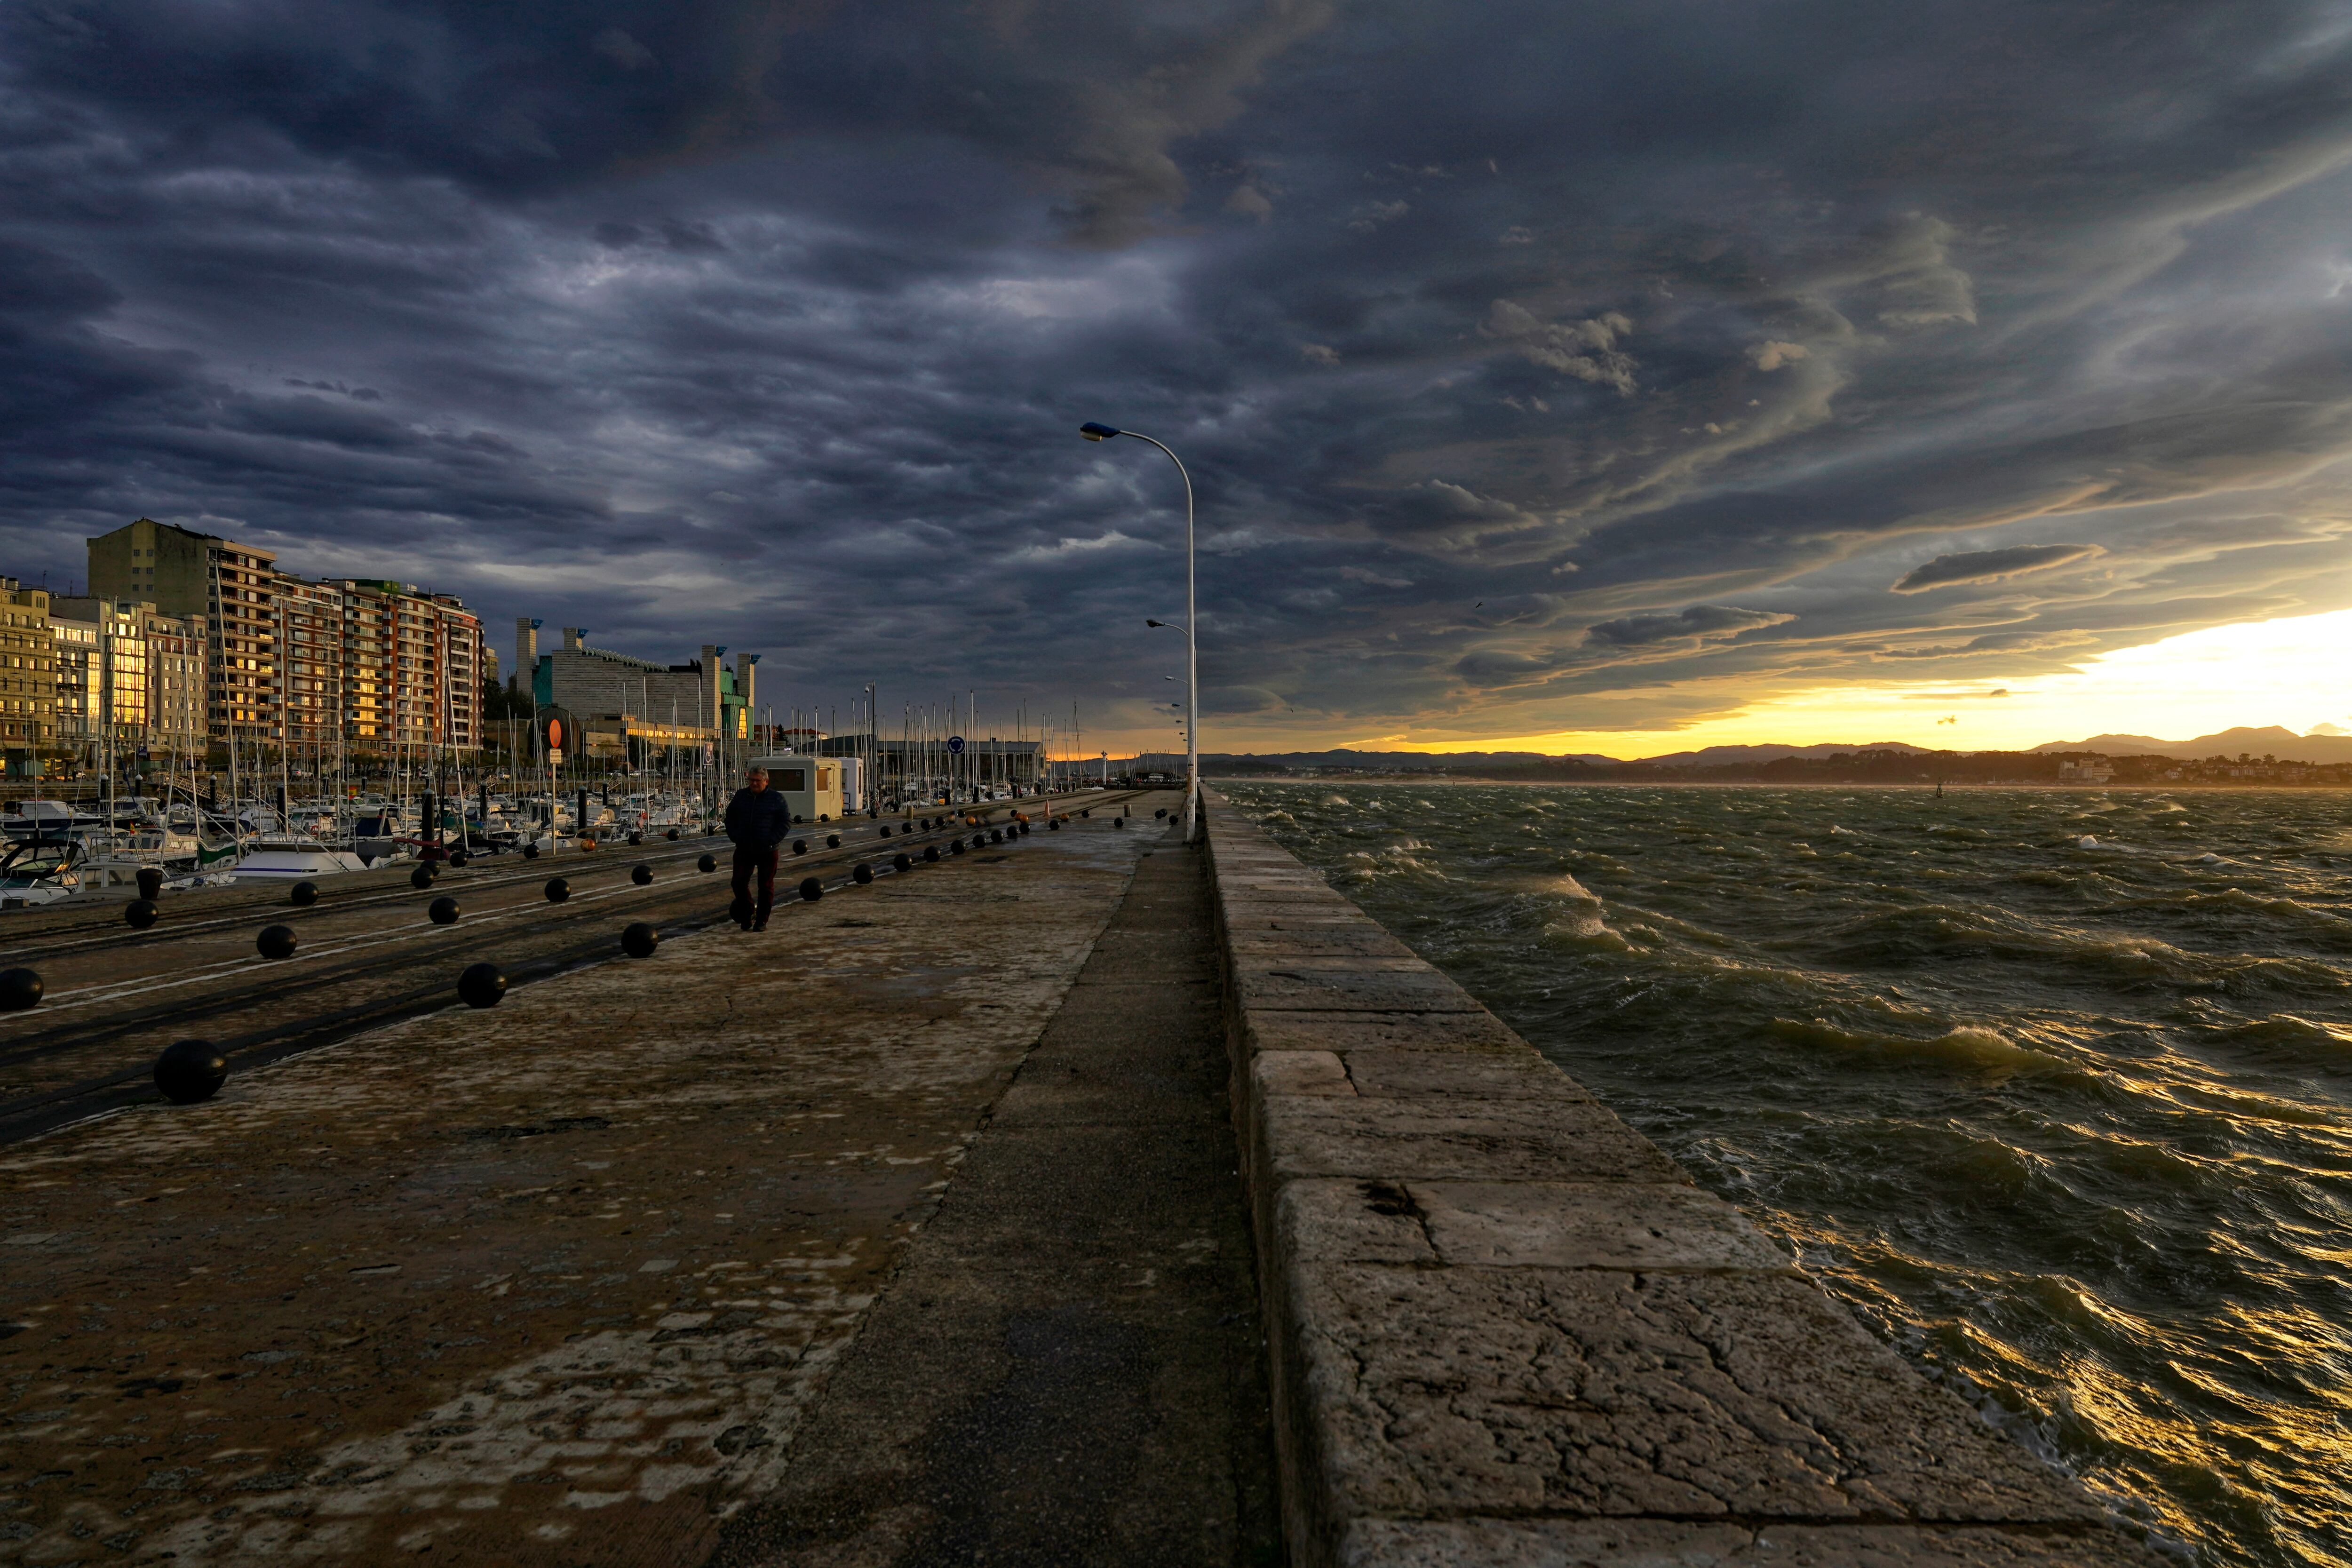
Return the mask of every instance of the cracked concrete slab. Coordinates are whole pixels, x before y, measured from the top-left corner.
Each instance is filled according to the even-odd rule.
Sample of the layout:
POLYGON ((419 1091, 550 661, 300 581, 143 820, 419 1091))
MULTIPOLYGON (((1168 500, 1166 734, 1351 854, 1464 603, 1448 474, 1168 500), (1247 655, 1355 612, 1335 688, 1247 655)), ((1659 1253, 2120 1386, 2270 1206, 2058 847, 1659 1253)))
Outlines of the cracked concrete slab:
POLYGON ((1325 1449, 1325 1479, 1360 1515, 1468 1511, 2085 1524, 2104 1518, 2097 1505, 1952 1398, 1932 1388, 1808 1281, 1774 1276, 1651 1274, 1564 1268, 1418 1268, 1296 1261, 1288 1302, 1325 1449))
POLYGON ((1362 1521, 1350 1527, 1338 1554, 1343 1568, 2146 1568, 2147 1559, 2116 1532, 2104 1527, 2066 1530, 1957 1528, 1710 1524, 1657 1521, 1477 1520, 1455 1521, 1362 1521))

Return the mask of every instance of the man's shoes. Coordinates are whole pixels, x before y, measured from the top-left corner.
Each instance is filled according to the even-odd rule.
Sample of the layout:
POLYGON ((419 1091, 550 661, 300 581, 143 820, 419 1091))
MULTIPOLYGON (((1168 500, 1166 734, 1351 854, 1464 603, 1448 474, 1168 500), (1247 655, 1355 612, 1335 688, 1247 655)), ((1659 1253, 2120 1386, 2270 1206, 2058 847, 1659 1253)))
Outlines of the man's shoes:
POLYGON ((739 920, 737 922, 740 930, 747 931, 752 930, 752 923, 747 920, 739 920))
POLYGON ((753 923, 750 929, 755 931, 764 931, 767 928, 767 921, 761 919, 753 923))

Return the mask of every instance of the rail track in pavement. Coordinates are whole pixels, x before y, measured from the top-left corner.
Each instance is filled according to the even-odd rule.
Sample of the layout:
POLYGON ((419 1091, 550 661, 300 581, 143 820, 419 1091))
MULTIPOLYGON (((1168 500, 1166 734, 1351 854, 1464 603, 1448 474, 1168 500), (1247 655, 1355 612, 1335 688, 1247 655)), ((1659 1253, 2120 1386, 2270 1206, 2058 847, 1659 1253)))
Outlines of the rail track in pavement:
MULTIPOLYGON (((522 862, 510 857, 478 858, 419 889, 407 884, 321 889, 318 903, 297 909, 276 889, 257 897, 212 899, 207 907, 142 932, 121 924, 121 905, 103 905, 28 933, 0 927, 0 967, 37 967, 49 988, 38 1007, 0 1016, 0 1146, 153 1098, 152 1057, 174 1037, 207 1038, 238 1072, 322 1047, 366 1031, 456 1005, 457 974, 474 961, 497 962, 512 988, 595 963, 621 960, 620 931, 638 920, 654 924, 666 941, 731 919, 718 875, 684 869, 726 847, 723 838, 682 837, 522 862), (293 928, 299 944, 290 959, 262 959, 252 942, 269 923, 293 928), (442 895, 458 899, 462 913, 454 925, 430 924, 425 907, 442 895), (572 885, 568 899, 551 903, 541 889, 555 876, 572 885), (650 885, 630 879, 638 863, 655 868, 650 885)), ((1082 810, 1098 819, 1148 792, 1127 791, 950 809, 950 815, 892 824, 887 839, 869 818, 803 829, 809 853, 784 855, 779 868, 778 910, 799 900, 796 884, 813 877, 825 894, 853 886, 859 863, 877 878, 897 875, 892 856, 936 851, 951 864, 950 843, 980 840, 1028 812, 1043 832, 1046 807, 1076 827, 1082 810)))

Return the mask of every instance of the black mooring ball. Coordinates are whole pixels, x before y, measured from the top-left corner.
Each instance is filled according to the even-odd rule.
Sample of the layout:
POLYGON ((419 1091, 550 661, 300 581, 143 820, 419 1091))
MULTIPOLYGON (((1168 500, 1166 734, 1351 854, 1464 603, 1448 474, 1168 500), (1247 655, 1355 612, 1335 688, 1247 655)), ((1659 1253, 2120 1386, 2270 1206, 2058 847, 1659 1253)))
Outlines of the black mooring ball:
POLYGON ((960 855, 965 852, 965 846, 963 840, 959 837, 950 841, 949 848, 951 854, 960 855))
POLYGON ((420 864, 413 869, 409 879, 413 888, 419 889, 423 889, 431 886, 433 881, 433 874, 427 864, 420 864))
POLYGON ((294 883, 289 893, 289 902, 298 907, 310 907, 316 904, 320 893, 314 883, 306 880, 294 883))
POLYGON ((879 835, 884 837, 891 837, 892 829, 889 825, 884 823, 879 829, 879 835))
POLYGON ((539 857, 540 851, 535 842, 524 844, 521 853, 525 859, 535 859, 539 857))
POLYGON ((17 1011, 29 1009, 37 1005, 44 994, 45 984, 38 973, 29 968, 17 967, 0 972, 0 1010, 17 1011))
POLYGON ((852 872, 853 880, 859 885, 870 885, 874 879, 873 870, 867 864, 861 862, 854 867, 852 872))
POLYGON ((221 1088, 228 1073, 226 1059, 211 1043, 198 1039, 183 1039, 166 1047, 158 1057, 153 1067, 153 1079, 160 1091, 174 1104, 193 1104, 209 1099, 221 1088))
POLYGON ((826 844, 829 848, 837 848, 841 847, 842 840, 838 834, 827 835, 826 844))
POLYGON ((433 923, 439 925, 454 924, 459 918, 459 906, 453 897, 444 896, 435 899, 428 907, 428 917, 433 923))
POLYGON ((680 836, 678 828, 673 827, 667 830, 666 836, 668 840, 675 841, 678 839, 680 836))
POLYGON ((139 898, 152 900, 160 897, 163 886, 163 874, 160 868, 142 867, 134 874, 139 898))
POLYGON ((458 977, 457 989, 460 999, 470 1006, 483 1008, 496 1005, 507 990, 508 979, 493 963, 482 962, 467 966, 458 977))
POLYGON ((638 921, 625 927, 621 937, 621 945, 627 955, 635 958, 646 958, 654 955, 659 942, 658 930, 649 922, 638 921))
POLYGON ((1112 819, 1114 827, 1123 829, 1125 823, 1125 818, 1122 816, 1116 816, 1112 819))
POLYGON ((1088 809, 1082 809, 1078 815, 1082 817, 1090 817, 1090 808, 1088 809))
POLYGON ((697 863, 698 869, 706 874, 717 870, 717 860, 713 855, 707 853, 699 857, 697 863))
POLYGON ((125 910, 125 920, 132 928, 143 931, 154 925, 159 916, 159 910, 155 903, 143 897, 129 902, 125 910))
POLYGON ((631 873, 632 881, 638 886, 650 885, 654 879, 654 872, 649 864, 640 863, 633 868, 631 873))
POLYGON ((1155 819, 1165 819, 1169 814, 1167 808, 1160 808, 1155 811, 1155 819))
POLYGON ((1055 819, 1048 823, 1049 831, 1060 831, 1062 825, 1061 820, 1055 819))
POLYGON ((814 902, 821 899, 824 893, 824 888, 821 880, 814 876, 803 879, 799 885, 799 896, 805 901, 814 902))
POLYGON ((544 888, 544 894, 548 902, 560 903, 568 900, 571 895, 568 880, 561 877, 549 879, 544 888))
POLYGON ((902 873, 910 871, 913 866, 913 859, 909 855, 902 852, 894 855, 891 863, 896 870, 902 873))
POLYGON ((282 960, 292 956, 297 950, 298 941, 296 934, 291 929, 281 924, 275 924, 263 929, 257 936, 257 948, 261 956, 274 960, 282 960))
POLYGON ((998 829, 992 829, 990 835, 992 844, 1003 844, 1004 840, 1004 835, 1003 831, 998 829))
POLYGON ((628 835, 627 841, 633 847, 640 845, 642 841, 642 832, 633 829, 628 835))
POLYGON ((940 858, 940 849, 936 845, 925 846, 922 858, 928 862, 937 863, 940 858))
POLYGON ((1020 834, 1025 836, 1029 834, 1031 830, 1029 824, 1024 821, 1019 825, 1018 830, 1020 834))
POLYGON ((465 850, 461 848, 451 851, 447 863, 452 868, 463 868, 468 862, 471 856, 465 850))
POLYGON ((803 840, 794 840, 793 847, 793 852, 795 856, 805 855, 808 851, 807 842, 803 840))

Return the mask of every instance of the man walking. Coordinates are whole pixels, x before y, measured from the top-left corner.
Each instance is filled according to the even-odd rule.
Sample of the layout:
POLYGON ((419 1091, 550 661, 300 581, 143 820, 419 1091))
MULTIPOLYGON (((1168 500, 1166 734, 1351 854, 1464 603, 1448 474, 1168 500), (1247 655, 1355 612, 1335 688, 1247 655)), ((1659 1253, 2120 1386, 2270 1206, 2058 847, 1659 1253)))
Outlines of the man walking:
POLYGON ((791 813, 782 795, 770 789, 767 771, 754 766, 748 774, 746 787, 733 794, 724 815, 725 830, 734 847, 732 857, 732 911, 741 929, 764 931, 772 907, 779 847, 791 829, 791 813), (756 869, 759 879, 756 910, 751 893, 751 881, 756 869))

